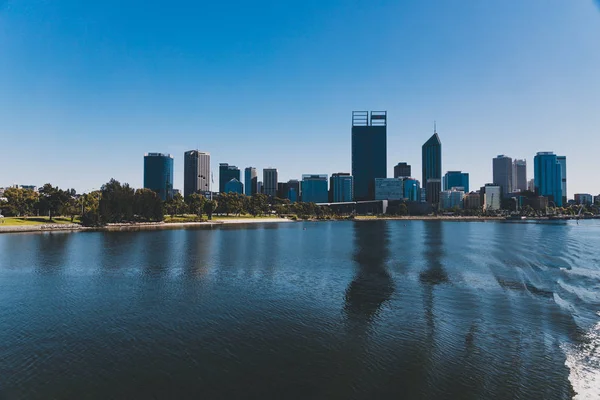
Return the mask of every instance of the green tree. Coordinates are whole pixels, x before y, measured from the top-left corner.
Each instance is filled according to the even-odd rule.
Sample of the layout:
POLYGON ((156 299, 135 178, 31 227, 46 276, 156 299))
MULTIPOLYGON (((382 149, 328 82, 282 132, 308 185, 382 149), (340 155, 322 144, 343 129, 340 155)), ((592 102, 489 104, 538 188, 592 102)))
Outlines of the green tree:
POLYGON ((248 210, 251 215, 255 216, 259 215, 263 215, 269 212, 270 207, 269 206, 268 197, 264 194, 258 193, 251 196, 251 198, 249 202, 249 206, 248 210))
POLYGON ((67 201, 63 203, 60 211, 62 215, 70 216, 72 223, 74 220, 75 216, 80 214, 81 212, 81 208, 78 200, 72 197, 69 197, 67 201))
POLYGON ((403 203, 399 205, 398 211, 398 215, 403 216, 409 215, 408 214, 408 208, 406 204, 404 203, 403 203))
POLYGON ((218 205, 218 202, 215 200, 208 200, 205 202, 204 211, 205 211, 207 215, 209 220, 211 220, 213 212, 217 209, 218 205))
POLYGON ((134 189, 130 187, 127 183, 122 184, 114 179, 112 179, 101 187, 101 197, 99 203, 99 219, 102 224, 111 223, 128 222, 133 220, 134 216, 133 210, 134 198, 134 189))
POLYGON ((57 187, 53 187, 51 184, 47 183, 39 190, 40 198, 40 208, 45 211, 47 211, 49 216, 49 220, 52 220, 53 215, 54 215, 61 210, 63 206, 70 198, 68 194, 57 187))
POLYGON ((203 212, 206 201, 206 198, 202 195, 198 193, 194 193, 189 195, 186 201, 188 205, 189 212, 197 215, 200 217, 202 217, 203 212))
POLYGON ((39 194, 33 190, 17 188, 12 187, 5 190, 4 195, 7 200, 7 206, 13 215, 24 216, 33 215, 34 212, 38 204, 39 198, 39 194))
POLYGON ((147 221, 162 221, 164 218, 162 201, 158 195, 153 191, 149 189, 137 189, 134 194, 134 201, 133 210, 135 215, 142 220, 147 221))

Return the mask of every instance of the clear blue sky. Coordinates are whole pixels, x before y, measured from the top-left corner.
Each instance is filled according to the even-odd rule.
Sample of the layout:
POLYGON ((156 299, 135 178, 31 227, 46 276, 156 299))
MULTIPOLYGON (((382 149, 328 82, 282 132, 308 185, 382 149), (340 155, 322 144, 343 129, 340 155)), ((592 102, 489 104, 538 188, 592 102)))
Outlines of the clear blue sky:
POLYGON ((0 187, 15 183, 41 185, 46 182, 83 191, 98 187, 112 177, 140 188, 143 182, 143 156, 145 152, 167 152, 175 155, 175 188, 183 187, 183 151, 197 147, 211 153, 216 185, 219 161, 240 166, 277 167, 282 181, 309 173, 330 173, 351 170, 350 133, 352 110, 388 110, 388 172, 399 160, 412 164, 414 177, 421 179, 421 146, 432 133, 434 119, 443 145, 443 169, 470 172, 472 189, 491 181, 492 157, 501 154, 527 159, 529 178, 533 175, 533 157, 537 151, 552 151, 567 156, 569 196, 578 191, 600 194, 600 7, 596 0, 473 0, 355 1, 351 0, 257 1, 162 1, 0 0, 0 187))

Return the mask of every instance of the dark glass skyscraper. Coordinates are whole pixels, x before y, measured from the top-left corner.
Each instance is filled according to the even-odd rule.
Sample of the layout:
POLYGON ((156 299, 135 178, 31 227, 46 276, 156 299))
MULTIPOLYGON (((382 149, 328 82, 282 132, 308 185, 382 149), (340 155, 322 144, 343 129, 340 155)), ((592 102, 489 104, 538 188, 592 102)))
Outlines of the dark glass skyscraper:
POLYGON ((513 190, 513 162, 512 158, 504 155, 499 155, 493 159, 493 183, 501 187, 501 195, 504 196, 508 193, 511 193, 513 190))
POLYGON ((173 197, 173 185, 174 169, 173 158, 170 154, 154 153, 146 153, 144 159, 144 188, 152 190, 156 192, 160 198, 164 201, 173 197))
POLYGON ((238 167, 224 163, 220 163, 219 166, 219 193, 225 193, 225 185, 232 179, 236 179, 240 182, 240 171, 238 167))
POLYGON ((355 201, 373 200, 375 196, 375 178, 387 178, 387 111, 354 111, 352 114, 352 175, 354 179, 354 197, 355 201))
POLYGON ((438 204, 441 190, 442 170, 442 162, 441 141, 435 129, 434 130, 434 134, 426 141, 422 147, 422 184, 426 192, 426 202, 432 204, 438 204))
POLYGON ((194 150, 184 152, 184 198, 194 193, 210 191, 210 155, 211 154, 194 150))

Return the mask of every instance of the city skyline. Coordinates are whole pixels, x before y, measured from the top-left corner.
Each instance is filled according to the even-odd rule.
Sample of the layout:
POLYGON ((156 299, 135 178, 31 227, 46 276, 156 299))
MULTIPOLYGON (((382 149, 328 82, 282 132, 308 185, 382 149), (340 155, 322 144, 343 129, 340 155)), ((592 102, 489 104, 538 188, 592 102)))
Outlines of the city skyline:
POLYGON ((16 1, 1 10, 5 33, 0 33, 1 77, 0 109, 4 154, 0 157, 1 185, 50 183, 87 192, 114 178, 140 188, 143 184, 141 155, 149 151, 174 154, 175 188, 183 190, 183 153, 193 148, 210 153, 215 185, 218 181, 218 163, 229 162, 239 166, 277 167, 282 183, 307 172, 328 173, 351 170, 348 111, 366 109, 388 111, 386 176, 393 177, 393 167, 399 160, 409 163, 414 171, 421 171, 420 149, 436 119, 444 147, 442 172, 461 170, 469 173, 473 189, 492 181, 492 158, 499 154, 527 160, 527 177, 533 177, 533 157, 539 151, 553 151, 568 158, 568 193, 600 193, 600 184, 592 173, 600 167, 595 151, 600 144, 600 137, 594 133, 600 121, 596 108, 600 82, 595 75, 600 66, 597 44, 600 33, 600 13, 594 1, 569 2, 533 0, 529 2, 509 1, 472 5, 435 2, 428 4, 383 2, 377 5, 351 6, 343 2, 307 3, 295 7, 261 4, 233 6, 225 18, 217 5, 169 10, 151 5, 141 8, 129 2, 74 5, 62 2, 41 3, 32 8, 16 1), (366 63, 348 51, 358 43, 368 49, 366 63), (31 143, 40 156, 26 159, 20 155, 31 143), (261 27, 249 30, 248 15, 255 15, 252 25, 261 27), (306 161, 294 154, 311 154, 309 166, 306 161), (122 19, 110 11, 118 6, 121 11, 122 19), (350 23, 360 16, 361 26, 350 23), (572 139, 584 134, 586 142, 572 139))

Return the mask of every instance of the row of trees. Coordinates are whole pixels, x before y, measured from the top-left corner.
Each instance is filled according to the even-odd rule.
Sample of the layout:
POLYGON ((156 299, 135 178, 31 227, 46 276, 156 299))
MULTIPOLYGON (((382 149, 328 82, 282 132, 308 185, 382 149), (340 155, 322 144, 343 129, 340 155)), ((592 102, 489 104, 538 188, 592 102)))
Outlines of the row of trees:
POLYGON ((50 221, 57 215, 70 216, 72 221, 77 216, 81 216, 81 220, 84 225, 102 225, 110 223, 163 221, 165 215, 176 216, 193 215, 201 219, 205 216, 211 219, 213 214, 234 215, 248 214, 253 216, 276 215, 296 215, 302 218, 321 218, 334 215, 328 207, 320 207, 313 203, 299 203, 291 204, 289 200, 276 198, 272 199, 262 193, 250 196, 234 193, 223 193, 218 195, 216 199, 208 199, 197 193, 184 198, 178 193, 173 198, 163 202, 156 193, 148 189, 134 189, 128 184, 111 179, 97 191, 77 196, 73 189, 63 190, 46 183, 38 192, 29 189, 9 188, 4 193, 5 201, 0 201, 0 211, 7 216, 48 216, 50 221))

